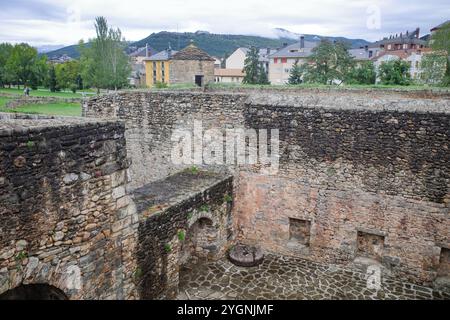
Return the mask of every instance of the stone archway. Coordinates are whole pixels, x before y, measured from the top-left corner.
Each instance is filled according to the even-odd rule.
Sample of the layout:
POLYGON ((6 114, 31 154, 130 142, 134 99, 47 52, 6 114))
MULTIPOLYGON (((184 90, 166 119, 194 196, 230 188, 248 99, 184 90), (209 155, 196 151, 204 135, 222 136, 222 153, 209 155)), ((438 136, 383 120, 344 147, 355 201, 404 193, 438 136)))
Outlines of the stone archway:
POLYGON ((46 284, 31 284, 25 285, 23 284, 0 294, 0 300, 69 300, 65 293, 61 290, 53 286, 46 284))
POLYGON ((184 264, 192 262, 195 264, 200 260, 206 260, 213 259, 219 249, 217 245, 218 231, 214 225, 212 220, 206 217, 202 217, 192 224, 186 234, 185 240, 182 245, 180 252, 180 264, 184 264))

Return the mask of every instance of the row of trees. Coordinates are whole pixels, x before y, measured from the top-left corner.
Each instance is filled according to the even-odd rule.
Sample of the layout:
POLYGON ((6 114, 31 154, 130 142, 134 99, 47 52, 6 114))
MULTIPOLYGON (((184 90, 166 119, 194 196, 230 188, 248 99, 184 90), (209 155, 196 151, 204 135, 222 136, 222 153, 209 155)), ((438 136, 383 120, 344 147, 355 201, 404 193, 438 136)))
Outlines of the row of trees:
POLYGON ((26 44, 20 44, 12 45, 8 43, 2 43, 0 46, 0 86, 4 87, 6 85, 29 85, 35 88, 44 83, 47 73, 47 60, 45 56, 39 56, 36 49, 26 44))
POLYGON ((13 45, 6 43, 0 44, 0 87, 15 85, 19 86, 30 86, 33 90, 40 86, 46 87, 53 91, 69 89, 74 92, 85 88, 94 87, 98 89, 120 89, 127 85, 131 69, 128 57, 125 52, 125 42, 119 29, 109 28, 107 21, 104 17, 97 17, 95 24, 97 37, 86 44, 80 42, 79 48, 81 55, 80 59, 58 64, 48 63, 46 55, 39 55, 36 49, 24 43, 13 45))

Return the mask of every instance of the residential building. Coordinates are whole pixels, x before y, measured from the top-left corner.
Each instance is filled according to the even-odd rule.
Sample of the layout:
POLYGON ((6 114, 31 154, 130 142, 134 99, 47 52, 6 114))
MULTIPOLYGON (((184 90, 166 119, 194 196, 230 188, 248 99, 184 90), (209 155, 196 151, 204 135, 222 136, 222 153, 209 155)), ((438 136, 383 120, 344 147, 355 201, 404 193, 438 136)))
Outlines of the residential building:
POLYGON ((151 47, 147 44, 146 43, 146 47, 139 48, 131 53, 129 55, 130 58, 132 63, 144 64, 144 60, 149 57, 157 53, 157 51, 151 47))
POLYGON ((217 68, 221 68, 222 63, 221 59, 216 57, 212 57, 214 60, 215 58, 214 67, 214 68, 219 69, 217 68))
MULTIPOLYGON (((410 50, 410 49, 415 50, 422 49, 427 47, 427 41, 420 39, 420 29, 418 28, 412 32, 407 31, 403 35, 403 33, 392 35, 374 43, 368 49, 378 53, 379 54, 382 52, 387 51, 410 50)), ((371 56, 376 56, 376 53, 371 56)))
POLYGON ((130 86, 135 87, 140 87, 145 86, 146 81, 145 79, 146 77, 145 64, 144 60, 148 58, 157 52, 146 43, 146 47, 138 48, 136 50, 129 54, 131 66, 132 71, 130 77, 128 78, 130 86))
POLYGON ((145 72, 145 65, 142 63, 131 63, 131 69, 132 69, 130 77, 128 78, 130 86, 134 87, 136 88, 145 86, 146 81, 145 80, 146 73, 145 72))
POLYGON ((157 83, 170 83, 169 75, 170 69, 170 59, 172 55, 177 52, 170 49, 165 50, 160 52, 149 57, 144 59, 145 66, 146 80, 146 85, 149 87, 153 87, 157 83))
MULTIPOLYGON (((414 49, 404 50, 386 51, 382 52, 378 56, 373 58, 375 68, 377 71, 377 75, 379 74, 379 69, 382 63, 395 60, 401 60, 406 61, 410 64, 410 69, 409 71, 411 79, 416 80, 420 80, 421 68, 421 61, 424 54, 431 52, 431 48, 423 48, 418 50, 414 49)), ((380 81, 379 76, 377 76, 377 83, 380 81)))
POLYGON ((59 64, 75 60, 66 54, 62 54, 61 56, 51 58, 50 60, 49 58, 49 62, 56 64, 59 64))
POLYGON ((215 81, 217 83, 242 83, 242 82, 244 78, 245 74, 242 69, 217 69, 217 67, 214 71, 215 81))
POLYGON ((268 77, 271 84, 276 85, 282 85, 288 83, 292 67, 293 67, 296 62, 300 65, 306 62, 308 57, 312 54, 312 49, 319 43, 306 41, 302 35, 299 42, 285 47, 273 54, 269 56, 269 73, 268 77))
POLYGON ((169 84, 175 84, 194 83, 201 86, 214 81, 214 67, 215 59, 191 43, 189 46, 177 52, 170 49, 165 50, 145 59, 146 73, 146 83, 149 88, 159 82, 169 84))
MULTIPOLYGON (((248 53, 251 49, 242 47, 235 50, 226 60, 225 65, 226 69, 243 69, 245 64, 245 60, 248 53)), ((269 69, 269 56, 277 52, 277 49, 265 48, 261 48, 259 51, 259 61, 267 73, 269 69)))
POLYGON ((367 45, 366 46, 358 48, 348 50, 349 54, 358 62, 366 61, 371 59, 371 58, 376 56, 383 50, 378 47, 372 47, 372 48, 367 45))

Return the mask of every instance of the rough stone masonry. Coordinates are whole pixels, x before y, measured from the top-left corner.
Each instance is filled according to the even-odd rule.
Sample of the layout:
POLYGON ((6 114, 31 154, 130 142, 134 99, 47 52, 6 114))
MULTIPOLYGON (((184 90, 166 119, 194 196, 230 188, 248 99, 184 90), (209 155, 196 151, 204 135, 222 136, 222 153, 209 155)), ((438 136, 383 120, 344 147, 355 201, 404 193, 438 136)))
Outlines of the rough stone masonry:
POLYGON ((139 91, 117 93, 90 99, 83 106, 84 119, 0 114, 0 295, 14 296, 37 289, 46 296, 74 299, 158 299, 176 297, 179 285, 180 265, 202 260, 220 260, 230 245, 238 242, 259 246, 266 252, 319 263, 361 269, 376 265, 389 277, 449 291, 450 249, 450 151, 450 102, 447 95, 414 92, 300 90, 296 92, 243 91, 239 92, 139 91), (202 166, 196 169, 190 164, 174 165, 171 160, 172 134, 177 128, 190 128, 196 119, 202 121, 204 130, 239 128, 279 130, 280 144, 279 171, 271 176, 263 172, 260 165, 202 166))
POLYGON ((227 128, 280 129, 280 169, 277 175, 261 174, 259 166, 232 166, 228 168, 234 175, 234 204, 232 212, 236 241, 258 245, 268 252, 294 256, 325 263, 335 263, 362 268, 368 264, 378 264, 385 272, 415 283, 448 287, 449 266, 450 228, 449 206, 450 200, 450 102, 445 94, 425 92, 404 93, 375 90, 352 91, 316 90, 282 93, 258 91, 245 92, 142 92, 122 93, 91 99, 84 107, 84 114, 88 116, 118 118, 125 121, 128 152, 134 160, 130 170, 133 187, 138 187, 181 170, 183 166, 175 166, 170 162, 171 134, 175 128, 191 125, 194 120, 202 120, 204 129, 227 128))
POLYGON ((70 299, 121 299, 133 297, 132 274, 135 268, 133 255, 135 236, 133 230, 133 212, 128 210, 128 202, 124 187, 127 181, 126 171, 129 165, 125 149, 124 124, 118 121, 96 121, 79 118, 62 118, 0 114, 0 294, 20 286, 30 284, 46 284, 59 289, 70 299))

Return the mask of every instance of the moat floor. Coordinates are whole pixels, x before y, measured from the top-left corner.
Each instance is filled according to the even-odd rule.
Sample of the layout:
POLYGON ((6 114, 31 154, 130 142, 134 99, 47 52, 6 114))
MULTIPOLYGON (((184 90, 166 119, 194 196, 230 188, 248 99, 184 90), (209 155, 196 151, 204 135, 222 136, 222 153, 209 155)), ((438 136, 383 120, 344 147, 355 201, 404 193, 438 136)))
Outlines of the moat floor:
POLYGON ((381 290, 367 289, 367 276, 363 273, 345 270, 334 266, 323 266, 305 260, 281 256, 267 255, 264 261, 260 266, 251 268, 243 268, 235 266, 225 259, 220 261, 205 264, 197 265, 191 269, 182 269, 180 275, 180 287, 178 299, 185 300, 227 300, 240 299, 244 300, 263 299, 313 300, 328 299, 390 299, 450 299, 450 294, 435 291, 430 288, 413 285, 382 277, 381 290))

